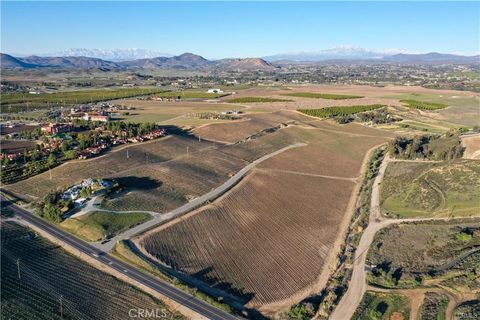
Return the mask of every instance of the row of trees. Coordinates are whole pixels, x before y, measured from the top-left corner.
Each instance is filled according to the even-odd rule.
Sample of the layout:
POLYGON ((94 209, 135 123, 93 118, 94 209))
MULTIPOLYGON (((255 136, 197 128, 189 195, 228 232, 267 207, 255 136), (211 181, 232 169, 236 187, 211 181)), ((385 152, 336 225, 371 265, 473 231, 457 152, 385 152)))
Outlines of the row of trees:
POLYGON ((329 107, 318 109, 299 109, 298 111, 308 115, 317 117, 326 118, 342 116, 349 116, 357 113, 364 112, 386 107, 385 105, 377 104, 371 105, 363 105, 347 106, 329 107))
POLYGON ((400 100, 400 102, 404 103, 408 107, 423 110, 435 110, 442 109, 448 107, 448 105, 440 103, 427 102, 423 101, 414 100, 408 99, 400 100))

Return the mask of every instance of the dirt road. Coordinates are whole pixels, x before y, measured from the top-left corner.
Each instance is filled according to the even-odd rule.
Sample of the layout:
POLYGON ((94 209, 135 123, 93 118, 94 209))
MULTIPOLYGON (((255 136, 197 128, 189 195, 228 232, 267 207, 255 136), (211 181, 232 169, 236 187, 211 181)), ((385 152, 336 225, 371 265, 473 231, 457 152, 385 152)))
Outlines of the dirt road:
MULTIPOLYGON (((380 167, 379 172, 373 183, 370 207, 371 206, 368 226, 363 233, 358 246, 356 250, 351 279, 347 291, 342 298, 332 314, 329 317, 330 320, 342 320, 351 319, 354 313, 361 301, 367 289, 365 265, 368 251, 374 239, 376 233, 383 228, 393 224, 412 222, 416 222, 436 220, 440 221, 443 220, 466 219, 465 217, 451 218, 420 218, 398 219, 390 219, 382 216, 380 206, 380 187, 383 180, 388 163, 397 160, 392 160, 386 155, 380 167)), ((476 217, 471 217, 471 219, 476 219, 476 217)))

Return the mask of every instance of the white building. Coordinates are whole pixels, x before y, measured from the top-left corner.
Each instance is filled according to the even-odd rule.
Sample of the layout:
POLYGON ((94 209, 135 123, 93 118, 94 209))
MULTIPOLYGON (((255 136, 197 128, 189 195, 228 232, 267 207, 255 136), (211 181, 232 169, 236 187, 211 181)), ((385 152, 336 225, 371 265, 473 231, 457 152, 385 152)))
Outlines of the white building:
POLYGON ((224 92, 220 89, 216 88, 211 88, 213 89, 208 89, 207 93, 212 93, 219 94, 217 93, 222 93, 224 92))

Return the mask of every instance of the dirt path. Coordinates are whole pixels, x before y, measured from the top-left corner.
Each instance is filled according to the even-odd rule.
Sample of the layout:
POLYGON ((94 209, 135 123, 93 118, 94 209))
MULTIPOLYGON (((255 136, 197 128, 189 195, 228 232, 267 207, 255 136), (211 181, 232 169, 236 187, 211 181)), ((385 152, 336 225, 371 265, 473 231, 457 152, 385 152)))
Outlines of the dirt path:
POLYGON ((261 168, 256 170, 259 170, 257 171, 274 172, 278 172, 292 174, 308 176, 324 178, 329 179, 340 180, 349 181, 354 183, 358 183, 358 178, 353 178, 336 176, 324 175, 309 173, 297 171, 287 170, 268 168, 261 168))

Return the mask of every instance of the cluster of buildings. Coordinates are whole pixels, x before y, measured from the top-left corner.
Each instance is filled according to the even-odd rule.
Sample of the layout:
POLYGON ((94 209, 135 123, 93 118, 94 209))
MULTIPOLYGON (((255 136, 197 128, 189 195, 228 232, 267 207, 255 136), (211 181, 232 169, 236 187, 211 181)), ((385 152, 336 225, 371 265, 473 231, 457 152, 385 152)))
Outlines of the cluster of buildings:
POLYGON ((105 103, 98 103, 100 104, 78 106, 74 107, 69 110, 62 113, 62 118, 70 120, 80 120, 91 121, 106 122, 113 118, 120 116, 119 111, 126 110, 131 110, 133 107, 121 106, 105 103))
POLYGON ((93 178, 89 178, 82 181, 82 183, 73 186, 63 192, 61 196, 63 200, 69 201, 70 200, 77 204, 81 204, 85 202, 86 198, 82 196, 81 191, 84 189, 89 189, 92 196, 96 196, 104 193, 115 186, 115 182, 111 180, 99 179, 93 178))
POLYGON ((171 102, 175 102, 180 101, 180 100, 178 96, 172 97, 153 96, 152 96, 151 95, 150 100, 157 101, 171 102))
POLYGON ((50 134, 50 135, 54 134, 58 134, 71 132, 74 128, 71 123, 51 123, 49 124, 41 127, 41 131, 46 134, 50 134))
POLYGON ((110 142, 106 142, 104 139, 100 139, 98 143, 94 146, 83 149, 78 156, 78 159, 87 159, 96 156, 100 154, 107 149, 112 145, 118 145, 130 143, 135 143, 142 142, 155 139, 166 135, 166 129, 158 129, 142 135, 138 135, 133 137, 126 138, 127 132, 125 131, 120 131, 120 135, 116 135, 112 134, 109 137, 110 142))

